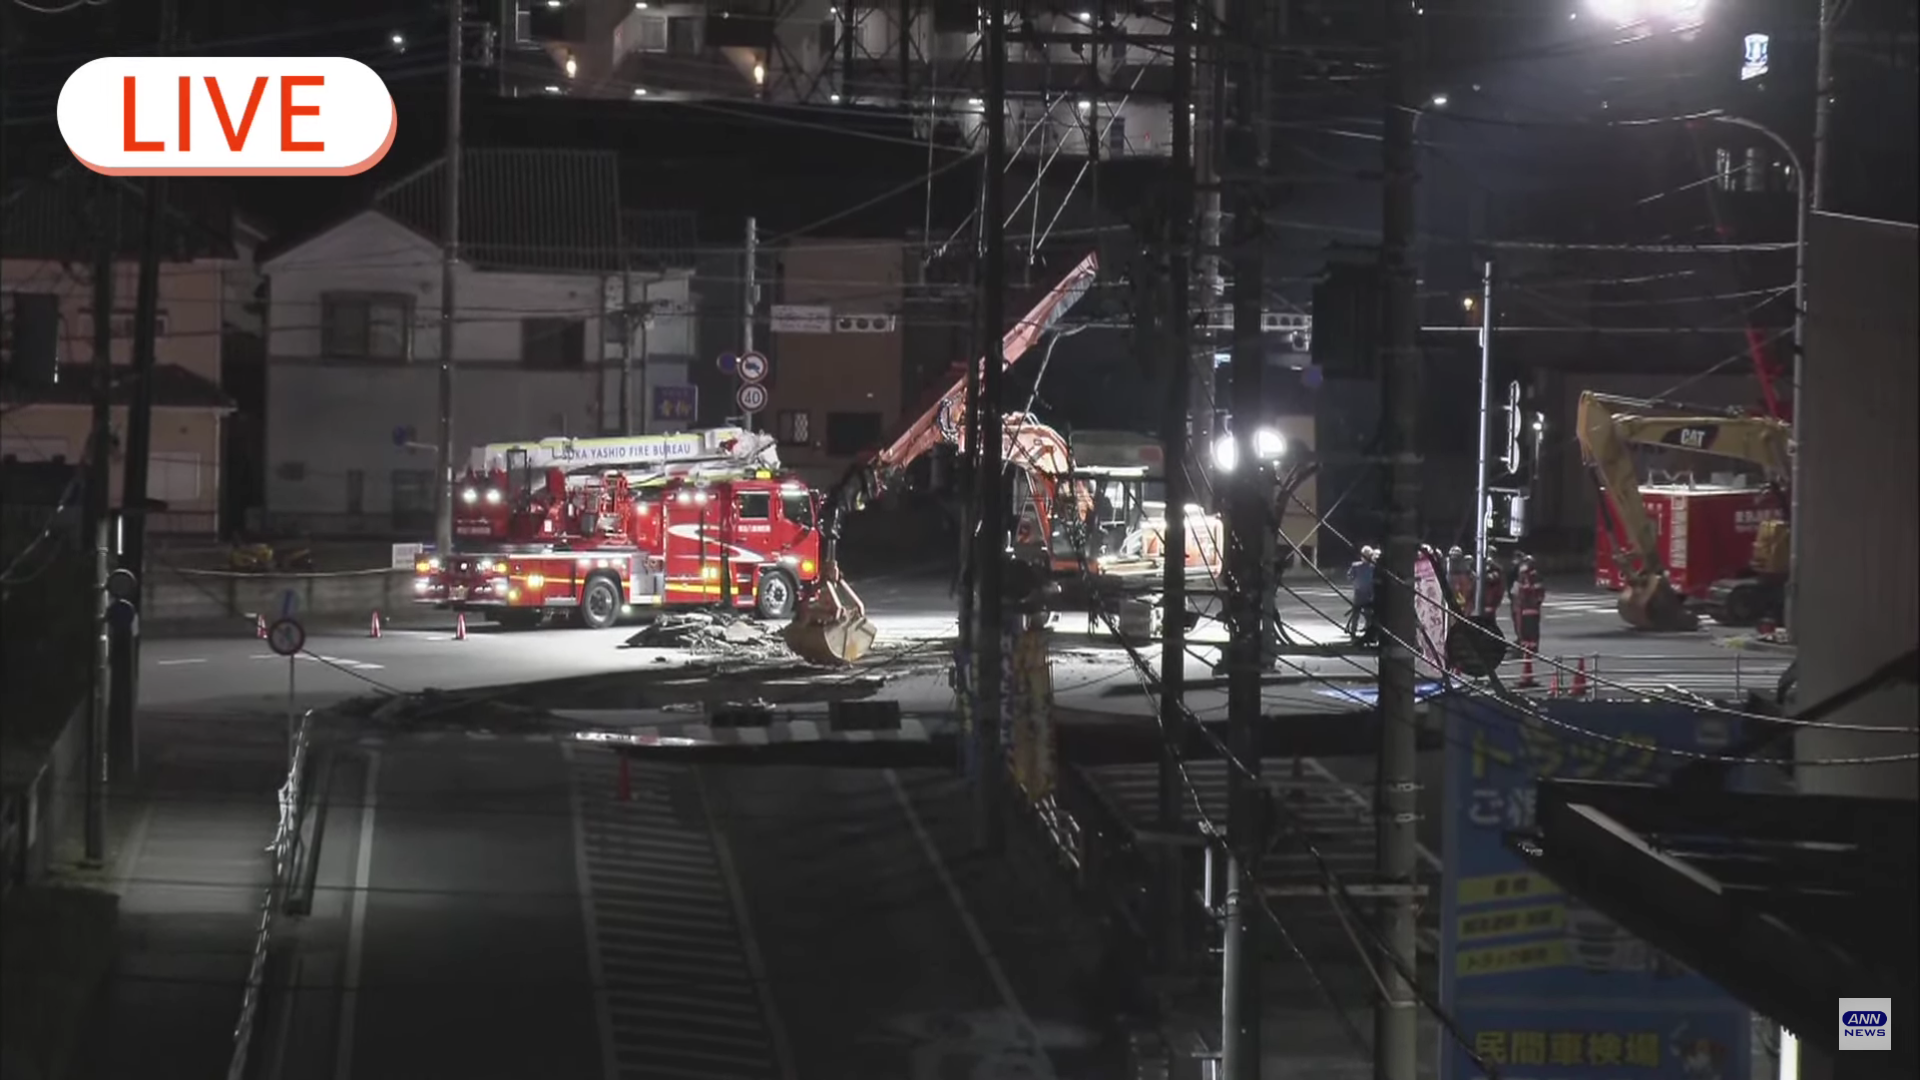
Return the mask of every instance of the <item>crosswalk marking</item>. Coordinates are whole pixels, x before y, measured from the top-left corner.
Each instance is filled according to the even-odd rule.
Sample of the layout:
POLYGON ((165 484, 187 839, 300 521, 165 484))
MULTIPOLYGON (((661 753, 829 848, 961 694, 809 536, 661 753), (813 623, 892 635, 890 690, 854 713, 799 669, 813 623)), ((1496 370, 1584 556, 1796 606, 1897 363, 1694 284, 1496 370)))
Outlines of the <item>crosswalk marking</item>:
POLYGON ((703 807, 697 772, 692 767, 637 760, 627 763, 630 799, 618 799, 619 763, 613 752, 576 744, 568 748, 577 809, 590 935, 603 992, 609 1074, 624 1077, 738 1077, 742 1080, 779 1080, 783 1073, 760 978, 755 978, 744 928, 739 925, 720 850, 703 807))

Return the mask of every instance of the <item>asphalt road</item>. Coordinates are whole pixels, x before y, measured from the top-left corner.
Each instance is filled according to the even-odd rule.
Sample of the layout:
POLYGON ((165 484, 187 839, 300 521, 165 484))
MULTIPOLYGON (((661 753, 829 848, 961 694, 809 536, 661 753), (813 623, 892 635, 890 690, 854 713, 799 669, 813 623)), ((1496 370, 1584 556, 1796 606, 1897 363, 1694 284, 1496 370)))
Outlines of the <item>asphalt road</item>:
MULTIPOLYGON (((366 626, 310 628, 305 656, 293 664, 293 692, 301 709, 377 690, 452 689, 631 670, 679 657, 663 650, 623 648, 634 626, 598 631, 566 629, 514 633, 477 621, 459 641, 446 613, 406 612, 389 621, 375 640, 366 626)), ((1683 635, 1645 635, 1621 624, 1610 596, 1575 582, 1555 582, 1549 592, 1541 651, 1572 668, 1583 659, 1598 682, 1642 689, 1665 686, 1709 696, 1737 696, 1743 689, 1770 688, 1790 658, 1778 653, 1758 654, 1724 647, 1730 633, 1717 627, 1683 635)), ((226 633, 151 637, 142 644, 140 694, 144 708, 258 712, 285 710, 289 689, 289 661, 276 655, 242 622, 226 633)), ((860 588, 880 628, 883 646, 931 650, 954 633, 953 604, 943 577, 895 577, 860 588)), ((1064 615, 1055 638, 1064 655, 1055 679, 1062 687, 1113 685, 1124 675, 1125 655, 1103 635, 1087 635, 1084 619, 1064 615)), ((1294 634, 1321 642, 1336 640, 1345 609, 1331 587, 1291 581, 1299 595, 1282 603, 1281 616, 1294 634)), ((1365 678, 1373 672, 1370 658, 1355 656, 1308 660, 1304 669, 1327 680, 1365 678)), ((1206 677, 1217 654, 1218 630, 1202 629, 1193 648, 1189 677, 1206 677)), ((936 679, 918 708, 944 708, 946 699, 936 679)), ((1534 675, 1544 685, 1552 680, 1544 665, 1534 675)))
POLYGON ((955 1077, 1091 1079, 1118 1076, 1117 1049, 1092 1020, 1108 1005, 1079 940, 1083 928, 1040 872, 970 855, 964 789, 945 774, 834 770, 729 770, 634 764, 623 799, 614 758, 561 743, 507 740, 389 741, 344 749, 333 790, 315 914, 298 929, 300 982, 274 1055, 286 1080, 659 1078, 809 1080, 948 1080, 955 1077))

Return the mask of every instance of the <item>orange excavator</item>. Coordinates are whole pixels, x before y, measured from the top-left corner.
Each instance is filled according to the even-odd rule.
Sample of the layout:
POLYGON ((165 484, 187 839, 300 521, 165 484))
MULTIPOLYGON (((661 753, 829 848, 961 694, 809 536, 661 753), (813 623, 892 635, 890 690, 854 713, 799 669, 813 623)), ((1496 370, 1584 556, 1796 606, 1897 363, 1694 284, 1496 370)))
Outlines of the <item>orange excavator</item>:
MULTIPOLYGON (((1002 458, 1016 476, 1012 554, 1045 577, 1066 577, 1090 570, 1122 591, 1151 580, 1145 569, 1158 570, 1163 521, 1148 511, 1145 467, 1106 463, 1078 467, 1068 438, 1030 414, 1015 411, 1002 418, 1002 458)), ((878 634, 838 565, 837 547, 843 519, 894 488, 909 465, 939 445, 966 450, 966 377, 965 371, 889 445, 855 464, 821 502, 821 583, 784 634, 789 645, 802 659, 827 666, 854 663, 870 649, 878 634)), ((1030 352, 1085 293, 1099 270, 1096 255, 1087 255, 1003 337, 1002 353, 1008 367, 1030 352)), ((1216 518, 1189 522, 1188 573, 1217 573, 1220 536, 1216 518)))

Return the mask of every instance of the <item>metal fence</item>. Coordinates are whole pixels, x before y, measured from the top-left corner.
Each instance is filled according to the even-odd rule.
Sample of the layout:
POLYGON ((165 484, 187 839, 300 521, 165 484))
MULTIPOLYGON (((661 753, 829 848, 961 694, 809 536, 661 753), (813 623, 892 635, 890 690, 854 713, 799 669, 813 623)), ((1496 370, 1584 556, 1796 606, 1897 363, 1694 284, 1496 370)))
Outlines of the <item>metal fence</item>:
POLYGON ((300 826, 302 811, 302 779, 308 756, 312 710, 301 716, 293 733, 287 779, 278 791, 279 818, 274 837, 266 852, 272 859, 272 876, 263 894, 250 969, 234 1034, 234 1048, 226 1080, 244 1080, 251 1045, 266 984, 269 951, 274 927, 300 858, 300 826))
POLYGON ((1549 656, 1533 662, 1530 673, 1522 660, 1510 657, 1500 668, 1501 679, 1509 686, 1518 685, 1523 676, 1530 674, 1532 685, 1524 687, 1543 695, 1580 698, 1693 697, 1715 700, 1743 700, 1750 691, 1772 697, 1795 656, 1789 652, 1735 649, 1713 656, 1677 656, 1653 653, 1630 655, 1573 654, 1549 656))

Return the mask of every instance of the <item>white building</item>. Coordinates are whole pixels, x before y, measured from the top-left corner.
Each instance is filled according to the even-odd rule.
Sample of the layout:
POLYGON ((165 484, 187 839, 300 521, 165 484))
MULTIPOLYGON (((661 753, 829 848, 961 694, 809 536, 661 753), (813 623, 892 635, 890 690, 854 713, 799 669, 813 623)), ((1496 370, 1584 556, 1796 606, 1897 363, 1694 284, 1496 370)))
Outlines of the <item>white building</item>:
MULTIPOLYGON (((385 209, 370 209, 269 255, 261 266, 268 280, 266 516, 271 527, 323 534, 419 534, 432 528, 437 429, 442 265, 438 240, 407 224, 406 199, 384 199, 385 209)), ((695 329, 690 270, 631 271, 626 287, 634 313, 631 342, 623 342, 621 273, 588 267, 618 265, 597 252, 551 247, 506 258, 481 217, 456 273, 454 433, 456 463, 475 445, 510 439, 617 433, 622 428, 621 383, 626 362, 634 431, 671 431, 692 426, 694 404, 687 371, 695 329), (509 269, 506 262, 554 268, 509 269)), ((566 240, 565 228, 546 234, 566 240)))

